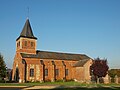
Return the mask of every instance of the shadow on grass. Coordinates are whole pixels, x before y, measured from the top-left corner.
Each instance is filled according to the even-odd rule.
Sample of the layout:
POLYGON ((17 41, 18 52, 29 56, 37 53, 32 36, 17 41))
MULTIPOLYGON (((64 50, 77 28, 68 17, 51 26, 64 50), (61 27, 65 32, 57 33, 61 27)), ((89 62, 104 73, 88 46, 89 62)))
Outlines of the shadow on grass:
POLYGON ((23 90, 25 88, 19 87, 0 87, 0 90, 23 90))
POLYGON ((64 86, 61 86, 57 87, 53 89, 50 90, 120 90, 120 87, 87 87, 89 88, 85 87, 68 87, 64 86))

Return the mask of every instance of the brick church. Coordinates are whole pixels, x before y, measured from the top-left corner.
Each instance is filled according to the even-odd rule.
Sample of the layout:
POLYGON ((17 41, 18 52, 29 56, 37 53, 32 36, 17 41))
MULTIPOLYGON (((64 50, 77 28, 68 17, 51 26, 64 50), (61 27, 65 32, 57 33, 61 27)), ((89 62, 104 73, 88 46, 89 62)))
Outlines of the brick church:
POLYGON ((77 54, 58 52, 54 52, 37 50, 36 47, 37 43, 37 39, 34 35, 30 24, 29 19, 27 19, 22 31, 20 35, 16 40, 16 53, 14 59, 12 76, 12 80, 15 81, 22 83, 23 82, 32 81, 30 82, 38 81, 40 82, 49 81, 53 82, 59 80, 67 81, 68 80, 72 80, 84 82, 87 82, 91 80, 90 72, 89 68, 92 62, 92 59, 86 55, 84 54, 77 54))

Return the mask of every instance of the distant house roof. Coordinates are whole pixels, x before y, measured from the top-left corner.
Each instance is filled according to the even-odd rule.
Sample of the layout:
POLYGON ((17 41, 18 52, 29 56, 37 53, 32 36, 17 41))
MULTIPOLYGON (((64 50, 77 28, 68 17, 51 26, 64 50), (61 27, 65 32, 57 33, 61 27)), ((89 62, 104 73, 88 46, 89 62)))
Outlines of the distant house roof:
POLYGON ((35 54, 29 54, 21 53, 21 56, 24 58, 34 58, 47 59, 61 60, 82 60, 89 59, 91 58, 84 54, 78 54, 64 53, 56 52, 42 51, 37 51, 37 52, 36 56, 35 54))
POLYGON ((33 39, 37 39, 34 35, 32 31, 31 25, 30 24, 29 19, 27 19, 22 31, 20 35, 16 40, 17 40, 21 37, 32 38, 33 39))
POLYGON ((85 60, 80 60, 72 66, 76 67, 83 67, 83 65, 89 60, 87 59, 83 59, 85 60))

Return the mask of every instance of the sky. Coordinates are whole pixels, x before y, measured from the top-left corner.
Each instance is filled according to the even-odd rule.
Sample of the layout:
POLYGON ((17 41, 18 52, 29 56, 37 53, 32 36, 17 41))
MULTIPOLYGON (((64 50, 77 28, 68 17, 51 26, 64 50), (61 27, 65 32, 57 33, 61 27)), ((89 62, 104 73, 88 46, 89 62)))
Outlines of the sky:
POLYGON ((109 67, 112 68, 120 68, 120 14, 120 0, 0 0, 0 52, 4 57, 5 62, 7 65, 7 67, 12 68, 13 63, 16 50, 16 40, 19 36, 22 30, 24 25, 27 18, 28 17, 30 21, 31 25, 34 35, 38 38, 37 41, 37 50, 41 50, 59 52, 74 53, 85 54, 94 59, 98 57, 103 58, 107 58, 109 67), (28 6, 29 8, 29 13, 28 10, 28 6))

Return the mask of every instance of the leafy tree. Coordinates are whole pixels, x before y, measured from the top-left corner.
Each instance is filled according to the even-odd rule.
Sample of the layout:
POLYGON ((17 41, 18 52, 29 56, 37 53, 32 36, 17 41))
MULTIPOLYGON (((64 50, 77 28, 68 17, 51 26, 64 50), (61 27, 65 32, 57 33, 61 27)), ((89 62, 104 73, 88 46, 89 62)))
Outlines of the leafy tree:
POLYGON ((6 64, 5 64, 3 56, 0 54, 0 78, 3 79, 6 75, 6 64))
POLYGON ((117 75, 119 78, 120 76, 120 69, 110 69, 108 72, 109 76, 113 78, 117 75))
POLYGON ((108 71, 109 76, 113 78, 117 75, 117 71, 114 69, 112 69, 108 71))
POLYGON ((93 63, 90 67, 91 72, 94 76, 97 82, 98 83, 99 83, 99 79, 106 76, 108 72, 109 67, 108 67, 107 63, 107 59, 103 59, 97 58, 93 60, 93 63))
POLYGON ((114 79, 117 74, 117 77, 120 77, 120 69, 110 69, 108 72, 108 73, 111 78, 111 82, 114 82, 114 79))

